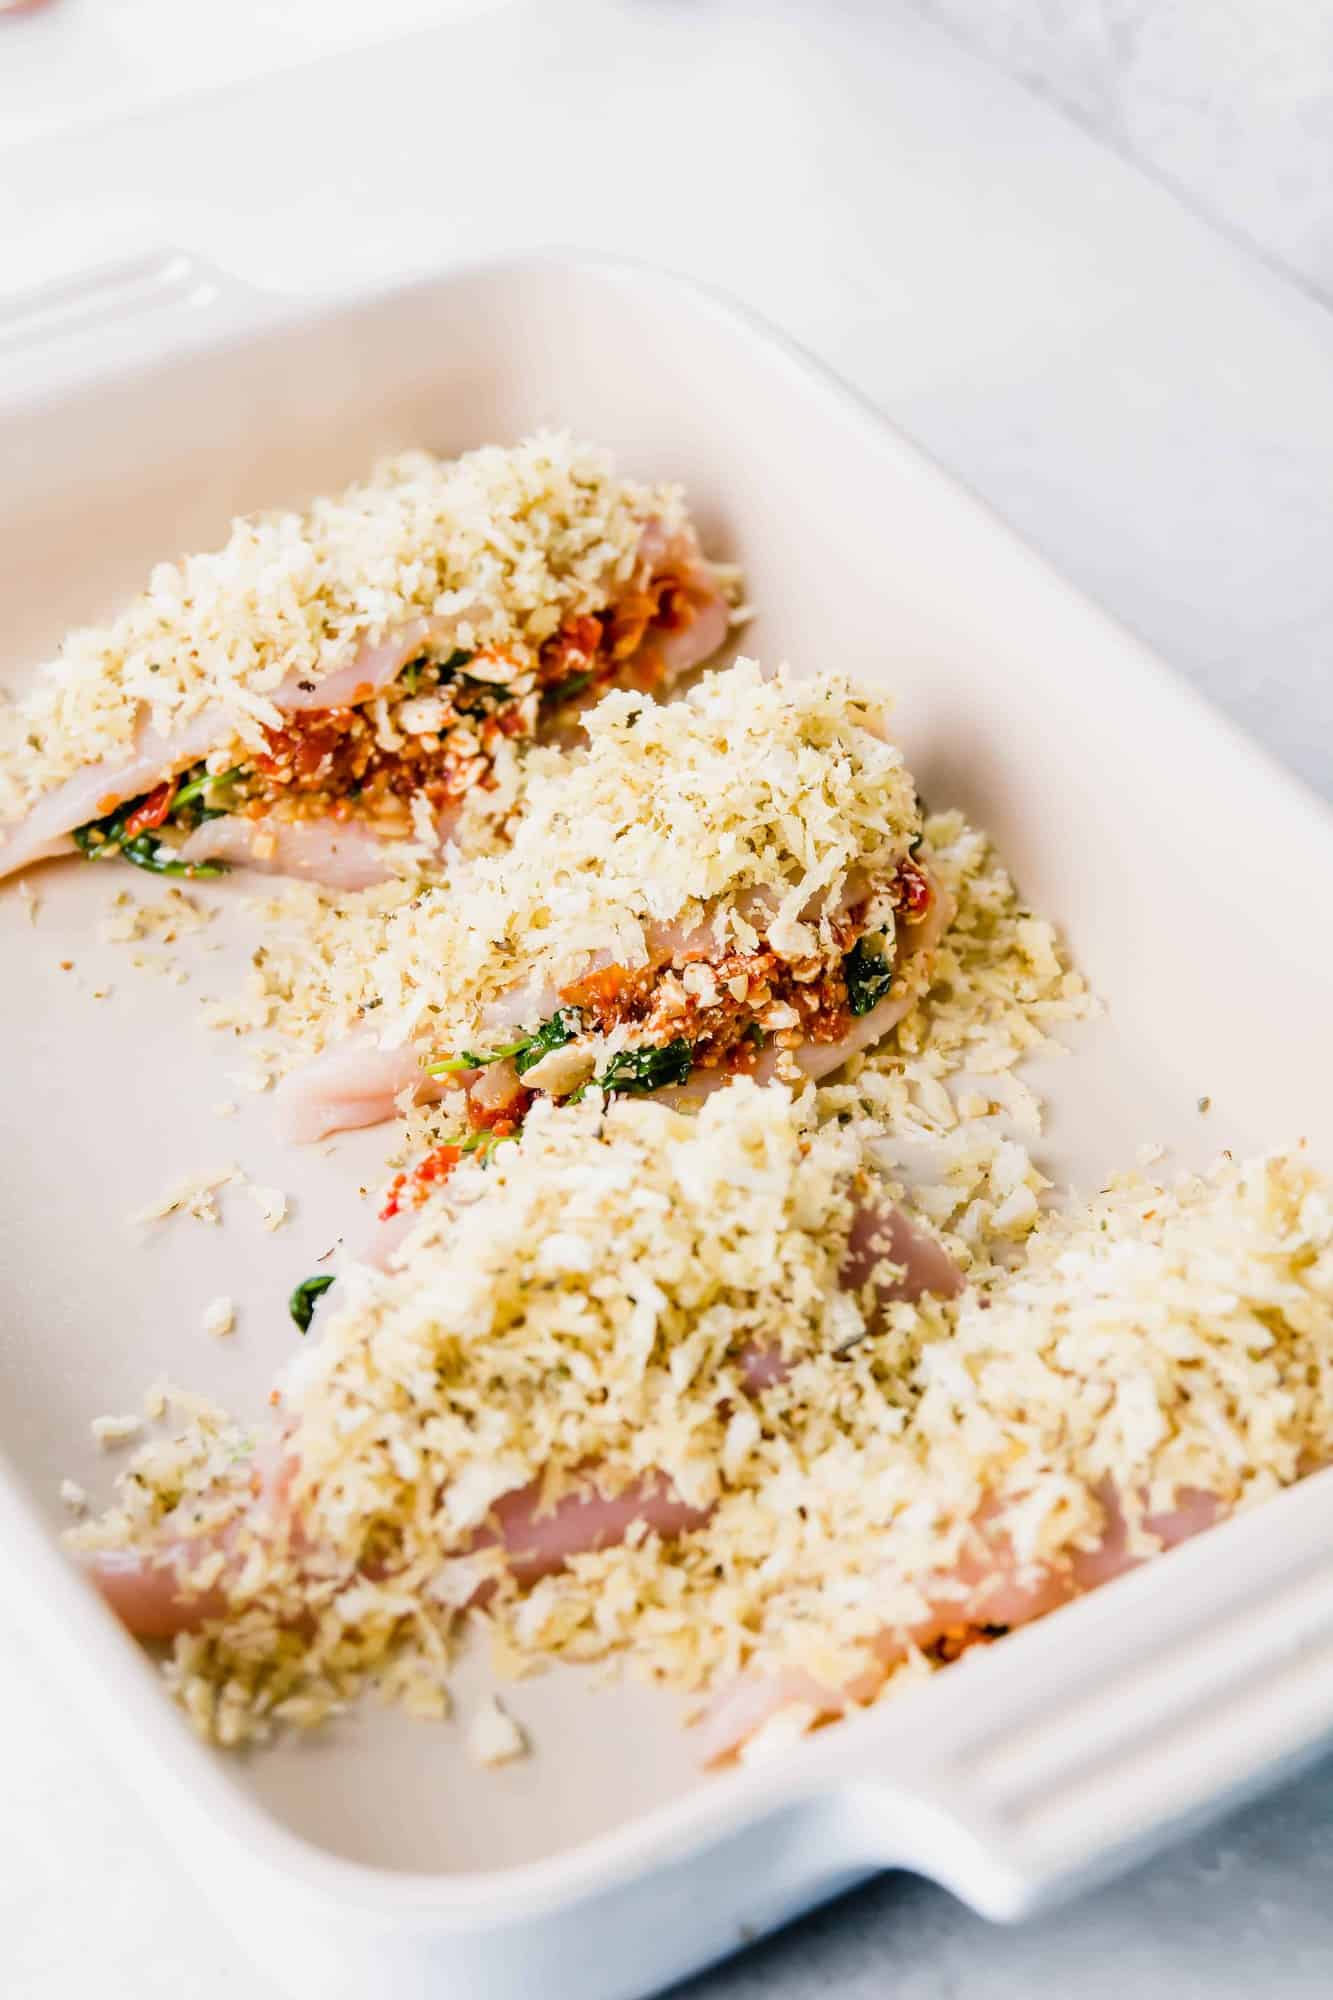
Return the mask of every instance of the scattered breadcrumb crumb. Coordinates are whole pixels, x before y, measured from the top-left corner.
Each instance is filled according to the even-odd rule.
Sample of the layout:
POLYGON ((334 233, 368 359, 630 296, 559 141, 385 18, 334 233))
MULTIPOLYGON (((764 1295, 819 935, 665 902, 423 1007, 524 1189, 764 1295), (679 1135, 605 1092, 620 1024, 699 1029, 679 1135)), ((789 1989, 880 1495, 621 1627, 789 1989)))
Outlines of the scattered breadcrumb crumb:
POLYGON ((204 1330, 211 1335, 221 1337, 229 1335, 235 1328, 236 1314, 233 1299, 224 1295, 213 1299, 206 1308, 203 1319, 204 1330))
POLYGON ((273 1080, 270 1072, 263 1069, 252 1069, 227 1073, 228 1080, 238 1087, 254 1094, 261 1094, 269 1089, 273 1080))
POLYGON ((252 1183, 247 1186, 247 1191, 259 1209, 263 1226, 268 1231, 276 1230, 287 1218, 289 1211, 288 1198, 281 1190, 252 1183))
POLYGON ((1097 1006, 1052 926, 1025 908, 990 839, 955 810, 928 816, 918 857, 956 901, 956 916, 934 954, 929 985, 917 1006, 881 1044, 850 1064, 820 1098, 830 1116, 854 1110, 874 1118, 897 1140, 914 1135, 938 1138, 950 1133, 960 1120, 998 1119, 1029 1141, 1042 1135, 1042 1105, 1015 1070, 1028 1055, 1060 1049, 1056 1032, 1093 1014, 1097 1006))
MULTIPOLYGON (((172 885, 159 895, 134 894, 126 888, 116 889, 108 899, 107 912, 99 922, 98 935, 103 942, 143 942, 148 940, 171 945, 186 937, 195 937, 215 920, 218 911, 183 889, 172 885)), ((166 960, 157 962, 166 968, 166 960)))
POLYGON ((21 880, 18 885, 18 896, 26 911, 29 924, 35 926, 40 905, 40 898, 27 880, 21 880))
POLYGON ((495 1767, 524 1756, 528 1749, 527 1736, 494 1695, 485 1698, 473 1714, 467 1729, 467 1748, 474 1761, 483 1767, 495 1767))
POLYGON ((69 1477, 61 1481, 59 1492, 62 1503, 71 1513, 80 1514, 86 1511, 88 1504, 88 1497, 83 1487, 69 1477))
POLYGON ((93 1419, 90 1428, 95 1441, 104 1448, 114 1448, 136 1438, 142 1430, 142 1418, 136 1414, 120 1415, 105 1415, 93 1419))
POLYGON ((189 1174, 131 1217, 132 1223, 139 1224, 165 1219, 177 1213, 184 1213, 213 1225, 219 1221, 219 1213, 215 1197, 216 1191, 239 1179, 239 1169, 233 1164, 189 1174))

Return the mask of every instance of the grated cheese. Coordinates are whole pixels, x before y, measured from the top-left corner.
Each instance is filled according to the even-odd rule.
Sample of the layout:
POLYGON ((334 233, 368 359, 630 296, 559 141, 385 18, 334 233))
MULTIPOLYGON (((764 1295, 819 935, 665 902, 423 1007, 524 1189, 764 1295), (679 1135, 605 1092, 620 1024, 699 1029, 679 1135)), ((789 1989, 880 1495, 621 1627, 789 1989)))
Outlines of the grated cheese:
POLYGON ((119 889, 109 897, 105 913, 98 925, 98 937, 105 942, 140 942, 150 939, 171 945, 188 936, 196 936, 207 929, 217 916, 217 907, 202 905, 196 897, 174 886, 157 896, 132 895, 128 889, 119 889))

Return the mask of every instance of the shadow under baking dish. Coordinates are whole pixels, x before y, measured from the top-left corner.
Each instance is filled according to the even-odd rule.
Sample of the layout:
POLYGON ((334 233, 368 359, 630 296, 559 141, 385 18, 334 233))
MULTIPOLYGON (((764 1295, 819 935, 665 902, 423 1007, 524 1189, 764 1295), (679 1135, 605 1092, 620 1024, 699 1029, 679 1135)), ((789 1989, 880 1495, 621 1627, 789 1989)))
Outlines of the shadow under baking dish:
MULTIPOLYGON (((161 556, 216 543, 233 513, 337 488, 383 451, 419 442, 448 451, 557 424, 609 445, 636 475, 684 481, 708 550, 742 561, 757 615, 744 649, 806 671, 833 665, 894 690, 906 754, 932 806, 956 804, 993 833, 1033 907, 1058 922, 1109 1011, 1028 1072, 1052 1105, 1040 1164, 1085 1189, 1151 1139, 1192 1161, 1306 1134, 1325 1152, 1333 1132, 1333 1075, 1310 1058, 1333 1015, 1333 948, 1311 916, 1311 877, 1327 885, 1333 844, 1323 812, 920 456, 800 357, 691 288, 649 271, 579 262, 523 261, 443 275, 395 293, 294 312, 268 305, 148 368, 95 359, 56 396, 9 401, 0 487, 0 580, 6 677, 53 648, 66 627, 106 614, 161 556)), ((255 1414, 293 1339, 285 1293, 358 1214, 357 1188, 378 1178, 389 1143, 382 1133, 352 1134, 330 1151, 288 1153, 272 1135, 269 1100, 236 1084, 250 1051, 199 1027, 197 1004, 235 989, 255 938, 240 905, 256 886, 236 879, 193 892, 222 914, 185 952, 189 983, 177 987, 135 971, 96 927, 124 873, 60 865, 33 878, 41 903, 35 926, 12 889, 0 895, 9 1144, 0 1159, 8 1239, 0 1359, 8 1386, 0 1430, 9 1475, 56 1529, 62 1475, 104 1493, 109 1469, 87 1442, 94 1414, 133 1407, 160 1374, 255 1414), (291 1225, 268 1235, 241 1191, 224 1194, 221 1230, 182 1220, 142 1237, 127 1217, 184 1172, 232 1160, 292 1197, 291 1225), (220 1291, 238 1300, 238 1336, 224 1344, 202 1335, 202 1309, 220 1291)), ((473 1876, 554 1860, 699 1792, 735 1803, 735 1783, 698 1777, 677 1700, 561 1669, 510 1690, 536 1754, 497 1773, 472 1767, 458 1722, 423 1725, 368 1704, 318 1738, 221 1763, 226 1780, 325 1853, 387 1869, 473 1876)), ((148 1750, 187 1783, 195 1754, 180 1731, 148 1750)), ((71 1671, 88 1673, 123 1643, 107 1622, 71 1671)), ((490 1677, 474 1656, 459 1674, 458 1714, 490 1677)), ((990 1660, 966 1669, 983 1707, 990 1660)), ((1099 1653, 1090 1642, 1076 1671, 1096 1680, 1099 1653)), ((55 1552, 25 1574, 38 1597, 55 1552)), ((806 1901, 839 1875, 811 1868, 806 1901)), ((658 1969, 696 1962, 683 1947, 658 1969)))

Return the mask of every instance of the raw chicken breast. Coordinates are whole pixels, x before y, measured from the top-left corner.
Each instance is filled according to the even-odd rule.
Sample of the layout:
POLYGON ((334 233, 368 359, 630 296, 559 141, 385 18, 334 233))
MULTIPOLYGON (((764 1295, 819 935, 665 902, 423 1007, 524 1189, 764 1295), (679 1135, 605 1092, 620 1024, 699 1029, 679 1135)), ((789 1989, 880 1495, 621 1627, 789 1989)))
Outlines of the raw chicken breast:
MULTIPOLYGON (((392 858, 395 848, 364 822, 332 819, 284 820, 270 814, 257 819, 228 814, 202 823, 176 850, 179 859, 192 865, 218 861, 260 872, 313 881, 328 887, 353 891, 381 884, 393 874, 392 858)), ((447 840, 458 814, 435 815, 436 836, 442 846, 447 840)))
POLYGON ((402 1092, 412 1090, 415 1103, 437 1102, 448 1084, 423 1073, 421 1050, 413 1043, 394 1048, 383 1048, 370 1030, 361 1030, 283 1078, 276 1093, 280 1128, 286 1138, 297 1144, 312 1143, 334 1132, 376 1124, 393 1117, 402 1092))

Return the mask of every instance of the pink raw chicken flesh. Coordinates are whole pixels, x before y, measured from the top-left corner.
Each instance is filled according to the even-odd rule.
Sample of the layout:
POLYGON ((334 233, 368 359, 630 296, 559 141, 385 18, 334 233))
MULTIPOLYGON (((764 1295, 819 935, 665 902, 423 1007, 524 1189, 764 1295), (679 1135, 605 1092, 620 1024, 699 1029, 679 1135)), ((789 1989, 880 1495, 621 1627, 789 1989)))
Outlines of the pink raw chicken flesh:
MULTIPOLYGON (((311 1143, 338 1131, 377 1124, 394 1116, 400 1096, 409 1089, 417 1105, 437 1102, 450 1089, 495 1088, 496 1076, 487 1070, 440 1079, 424 1074, 422 1051, 416 1042, 385 1049, 370 1030, 360 1030, 291 1073, 280 1085, 276 1097, 281 1131, 292 1143, 311 1143)), ((904 989, 887 995, 834 1043, 807 1042, 793 1053, 798 1067, 814 1081, 828 1075, 854 1054, 881 1041, 914 1006, 921 990, 913 978, 904 989)), ((920 923, 904 931, 903 961, 924 959, 933 952, 953 918, 955 905, 948 891, 930 877, 933 892, 929 910, 920 923)), ((523 1022, 547 1018, 560 1004, 560 994, 535 994, 523 987, 490 1011, 483 1028, 496 1036, 511 1033, 523 1022)), ((729 1080, 729 1071, 699 1071, 686 1083, 654 1094, 685 1109, 729 1080)), ((668 926, 649 931, 650 950, 669 956, 688 942, 668 926)), ((771 1048, 762 1053, 751 1072, 760 1083, 772 1080, 780 1056, 771 1048)))
MULTIPOLYGON (((231 814, 201 824, 177 849, 178 858, 191 865, 219 861, 257 871, 313 881, 328 887, 352 891, 375 886, 389 877, 388 857, 392 851, 365 821, 332 819, 284 820, 268 815, 258 820, 231 814)), ((441 846, 447 843, 459 816, 458 808, 434 816, 435 838, 441 846)))
MULTIPOLYGON (((664 1478, 647 1474, 612 1495, 600 1494, 591 1476, 586 1491, 569 1493, 551 1507, 542 1507, 540 1481, 502 1496, 491 1509, 491 1522, 454 1555, 501 1545, 519 1581, 526 1585, 560 1568, 571 1556, 615 1545, 639 1519, 665 1538, 702 1526, 708 1513, 685 1503, 664 1478)), ((177 1571, 181 1561, 195 1566, 216 1549, 230 1550, 234 1529, 209 1538, 172 1536, 169 1520, 164 1523, 161 1553, 151 1559, 136 1551, 105 1551, 90 1559, 89 1571, 104 1599, 131 1631, 145 1639, 166 1639, 224 1615, 229 1606, 225 1585, 183 1596, 177 1571)), ((890 1259, 903 1273, 880 1288, 880 1303, 916 1299, 926 1292, 952 1297, 962 1288, 962 1276, 940 1244, 897 1209, 863 1208, 854 1220, 841 1281, 859 1291, 880 1259, 890 1259)), ((290 1525, 289 1491, 296 1464, 279 1450, 256 1467, 256 1509, 282 1531, 290 1525)), ((751 1350, 741 1358, 747 1386, 756 1394, 780 1379, 789 1365, 778 1352, 751 1350)), ((299 1530, 292 1530, 292 1550, 300 1552, 299 1530)))
MULTIPOLYGON (((542 1506, 541 1481, 501 1496, 491 1510, 493 1525, 480 1530, 453 1554, 469 1554, 501 1545, 516 1577, 525 1587, 562 1568, 570 1556, 614 1546, 638 1519, 666 1538, 702 1525, 708 1514, 683 1502, 666 1481, 646 1476, 607 1496, 593 1486, 567 1494, 551 1506, 542 1506)), ((229 1552, 234 1538, 225 1532, 219 1537, 172 1543, 167 1537, 160 1557, 150 1561, 134 1551, 105 1551, 93 1558, 88 1567, 101 1596, 125 1626, 140 1639, 162 1641, 227 1615, 230 1597, 223 1583, 182 1596, 177 1570, 178 1557, 197 1565, 217 1547, 229 1552)), ((483 1582, 470 1602, 484 1597, 492 1586, 483 1582)), ((293 1550, 299 1552, 299 1536, 293 1535, 293 1550)))

